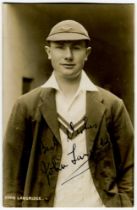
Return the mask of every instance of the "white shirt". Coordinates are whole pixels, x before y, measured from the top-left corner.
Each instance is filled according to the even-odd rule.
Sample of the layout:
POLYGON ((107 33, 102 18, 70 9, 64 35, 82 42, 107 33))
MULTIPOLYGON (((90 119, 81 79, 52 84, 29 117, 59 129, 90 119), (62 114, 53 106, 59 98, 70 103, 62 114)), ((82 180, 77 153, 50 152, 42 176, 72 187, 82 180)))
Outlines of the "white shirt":
POLYGON ((86 130, 81 130, 81 132, 75 132, 74 136, 74 131, 78 129, 82 129, 82 125, 84 125, 84 118, 83 118, 86 114, 86 91, 98 91, 97 87, 91 82, 84 71, 82 71, 81 79, 79 87, 76 93, 72 99, 68 102, 62 92, 59 88, 58 84, 55 77, 54 71, 49 79, 42 87, 47 88, 51 87, 56 89, 56 104, 58 116, 58 120, 60 125, 60 134, 62 146, 62 156, 59 174, 56 187, 56 191, 54 201, 54 207, 104 207, 99 195, 94 185, 91 174, 89 169, 87 149, 86 146, 86 130), (65 132, 67 128, 67 133, 65 132))

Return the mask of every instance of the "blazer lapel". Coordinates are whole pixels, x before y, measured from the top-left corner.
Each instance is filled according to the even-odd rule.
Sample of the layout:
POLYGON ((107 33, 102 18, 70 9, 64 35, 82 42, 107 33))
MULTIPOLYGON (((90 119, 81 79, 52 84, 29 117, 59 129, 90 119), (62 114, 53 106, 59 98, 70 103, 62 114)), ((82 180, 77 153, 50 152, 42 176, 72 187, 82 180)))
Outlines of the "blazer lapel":
POLYGON ((89 153, 92 149, 96 135, 99 129, 100 124, 105 110, 105 107, 104 107, 102 98, 99 91, 95 91, 97 92, 87 92, 86 97, 86 113, 87 121, 86 125, 87 129, 86 135, 87 145, 87 152, 89 153))
POLYGON ((55 90, 51 88, 47 88, 49 89, 43 89, 41 95, 42 102, 40 106, 40 110, 44 118, 50 129, 51 129, 55 136, 57 140, 61 143, 61 141, 59 131, 59 127, 58 123, 56 107, 55 96, 55 90))
MULTIPOLYGON (((99 91, 95 91, 97 92, 87 92, 86 97, 86 115, 87 119, 86 124, 87 129, 86 134, 87 146, 87 150, 88 152, 91 151, 94 143, 95 138, 99 128, 105 109, 102 98, 99 91)), ((51 129, 59 143, 61 143, 61 140, 59 132, 59 127, 57 117, 56 105, 55 100, 55 90, 51 88, 45 89, 43 88, 42 92, 41 93, 41 97, 42 101, 40 107, 40 111, 49 127, 51 129)))

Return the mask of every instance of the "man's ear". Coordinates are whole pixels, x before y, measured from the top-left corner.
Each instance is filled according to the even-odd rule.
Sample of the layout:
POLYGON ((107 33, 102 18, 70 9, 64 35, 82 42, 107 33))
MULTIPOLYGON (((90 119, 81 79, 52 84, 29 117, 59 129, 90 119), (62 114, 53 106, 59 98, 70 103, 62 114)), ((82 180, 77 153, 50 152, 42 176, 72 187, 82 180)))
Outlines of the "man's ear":
POLYGON ((45 46, 45 50, 48 56, 49 61, 51 59, 50 48, 49 46, 45 46))
POLYGON ((92 48, 91 47, 87 47, 86 52, 86 54, 85 61, 89 60, 88 59, 89 54, 90 55, 92 48))

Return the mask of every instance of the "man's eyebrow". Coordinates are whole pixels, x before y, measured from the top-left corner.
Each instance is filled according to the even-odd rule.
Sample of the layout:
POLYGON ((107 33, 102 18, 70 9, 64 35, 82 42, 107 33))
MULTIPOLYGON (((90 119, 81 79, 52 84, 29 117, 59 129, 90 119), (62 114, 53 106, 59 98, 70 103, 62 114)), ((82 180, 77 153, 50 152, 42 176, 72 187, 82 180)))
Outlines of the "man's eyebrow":
POLYGON ((77 41, 75 40, 73 41, 57 41, 53 42, 56 44, 54 45, 61 45, 70 44, 72 46, 76 46, 76 45, 80 46, 84 43, 78 40, 77 41))
POLYGON ((65 41, 57 41, 53 43, 61 45, 65 44, 65 41))
POLYGON ((68 43, 71 44, 69 43, 74 44, 81 44, 81 41, 77 40, 78 41, 73 40, 75 41, 56 41, 53 43, 60 44, 64 44, 68 43))

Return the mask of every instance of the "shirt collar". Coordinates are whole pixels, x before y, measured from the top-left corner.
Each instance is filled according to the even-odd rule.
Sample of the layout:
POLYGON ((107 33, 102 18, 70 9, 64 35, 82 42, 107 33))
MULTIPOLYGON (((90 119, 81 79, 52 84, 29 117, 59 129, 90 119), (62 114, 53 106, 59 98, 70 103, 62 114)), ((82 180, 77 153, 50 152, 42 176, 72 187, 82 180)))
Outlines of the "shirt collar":
POLYGON ((42 86, 42 87, 47 88, 53 88, 59 91, 60 89, 58 85, 57 81, 55 77, 54 71, 53 71, 50 77, 42 86))
POLYGON ((98 91, 97 87, 95 85, 88 77, 84 70, 82 70, 82 72, 80 84, 79 88, 80 90, 89 91, 98 91))
MULTIPOLYGON (((88 77, 84 70, 82 70, 82 72, 80 84, 79 89, 78 87, 79 91, 83 90, 81 91, 98 91, 97 87, 94 85, 94 84, 88 77)), ((59 86, 55 77, 54 71, 53 71, 51 76, 50 77, 42 86, 42 87, 47 88, 53 88, 59 91, 60 91, 60 90, 59 86)))

